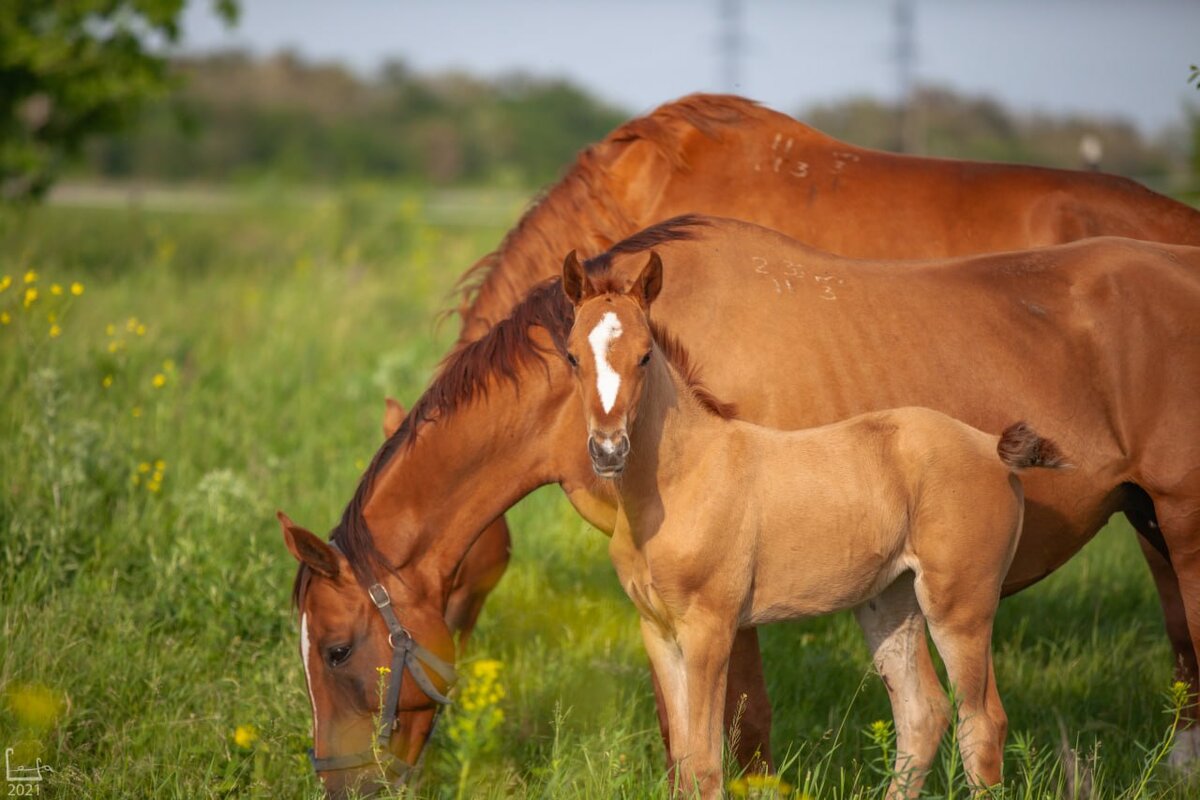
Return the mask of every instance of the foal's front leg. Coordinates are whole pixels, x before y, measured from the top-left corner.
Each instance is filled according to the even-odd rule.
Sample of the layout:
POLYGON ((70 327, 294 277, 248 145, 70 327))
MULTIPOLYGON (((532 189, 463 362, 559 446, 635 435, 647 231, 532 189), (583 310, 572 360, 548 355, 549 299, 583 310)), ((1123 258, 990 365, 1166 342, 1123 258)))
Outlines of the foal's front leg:
POLYGON ((722 757, 722 739, 726 686, 730 652, 735 632, 733 625, 724 626, 715 620, 678 623, 674 631, 665 631, 654 622, 643 619, 641 624, 644 643, 659 681, 667 712, 670 744, 671 778, 675 793, 691 797, 697 790, 701 798, 720 798, 723 784, 722 757))

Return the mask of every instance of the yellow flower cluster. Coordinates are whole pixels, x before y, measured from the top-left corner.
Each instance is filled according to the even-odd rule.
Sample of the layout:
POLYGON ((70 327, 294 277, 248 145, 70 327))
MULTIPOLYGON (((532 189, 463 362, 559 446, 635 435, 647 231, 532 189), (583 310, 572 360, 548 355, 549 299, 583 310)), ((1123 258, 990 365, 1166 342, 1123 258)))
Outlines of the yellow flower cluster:
POLYGON ((506 691, 500 680, 503 663, 493 659, 484 659, 473 663, 467 671, 467 681, 458 700, 448 731, 449 737, 469 759, 471 753, 487 749, 492 743, 495 732, 504 719, 504 712, 498 705, 506 696, 506 691))
MULTIPOLYGON (((792 786, 776 776, 757 774, 752 774, 735 779, 727 784, 727 788, 731 796, 765 800, 766 798, 783 797, 789 796, 792 791, 792 786)), ((808 795, 801 793, 794 800, 811 800, 808 795)))
MULTIPOLYGON (((27 311, 31 311, 35 305, 44 305, 38 301, 44 297, 37 284, 39 277, 37 271, 30 269, 24 275, 22 281, 24 288, 19 301, 11 301, 27 311)), ((68 293, 77 297, 84 293, 83 283, 76 281, 70 284, 68 288, 57 282, 51 283, 47 291, 51 298, 61 297, 68 293)), ((53 309, 61 309, 60 300, 57 305, 53 299, 49 301, 52 309, 47 314, 49 325, 47 331, 49 338, 57 338, 64 332, 58 320, 58 311, 53 309)), ((7 326, 13 323, 13 313, 8 309, 0 309, 0 326, 7 326)), ((0 276, 0 294, 4 294, 15 282, 11 275, 0 276)))
POLYGON ((140 462, 131 477, 132 486, 139 486, 144 484, 148 492, 156 493, 160 491, 166 468, 166 462, 161 458, 152 463, 147 461, 140 462))

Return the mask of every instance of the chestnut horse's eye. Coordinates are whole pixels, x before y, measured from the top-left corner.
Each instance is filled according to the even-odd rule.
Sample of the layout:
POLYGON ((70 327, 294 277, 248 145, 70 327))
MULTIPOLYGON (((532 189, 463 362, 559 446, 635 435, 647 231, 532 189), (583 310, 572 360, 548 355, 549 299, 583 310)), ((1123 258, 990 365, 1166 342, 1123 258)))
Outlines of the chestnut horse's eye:
POLYGON ((647 351, 639 361, 639 366, 643 367, 647 366, 651 358, 652 351, 647 351))
POLYGON ((578 368, 578 361, 574 354, 568 352, 566 356, 568 363, 574 368, 578 368))
POLYGON ((331 667, 337 667, 347 660, 351 652, 351 648, 348 644, 343 646, 336 646, 332 647, 327 650, 327 661, 331 667))

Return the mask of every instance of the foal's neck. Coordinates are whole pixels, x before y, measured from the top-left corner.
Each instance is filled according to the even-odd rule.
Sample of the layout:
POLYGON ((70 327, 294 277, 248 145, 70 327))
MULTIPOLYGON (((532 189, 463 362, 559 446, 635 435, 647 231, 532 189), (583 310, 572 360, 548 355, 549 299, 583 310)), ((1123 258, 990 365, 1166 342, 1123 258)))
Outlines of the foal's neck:
POLYGON ((669 488, 673 478, 686 472, 695 461, 703 445, 711 444, 713 438, 728 435, 729 421, 717 416, 699 401, 685 379, 670 361, 662 348, 655 344, 653 356, 649 364, 636 419, 631 430, 631 454, 625 477, 621 480, 621 493, 624 500, 632 500, 634 494, 649 492, 658 493, 669 488))

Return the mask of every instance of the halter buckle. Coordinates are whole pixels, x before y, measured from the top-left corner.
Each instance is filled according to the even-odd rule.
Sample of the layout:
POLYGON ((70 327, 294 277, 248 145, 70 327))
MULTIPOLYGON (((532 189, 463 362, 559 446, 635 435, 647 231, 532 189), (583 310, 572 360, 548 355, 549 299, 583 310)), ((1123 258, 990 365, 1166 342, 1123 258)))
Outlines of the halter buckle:
POLYGON ((385 587, 380 583, 374 583, 368 589, 368 593, 372 601, 377 608, 382 609, 391 605, 390 596, 385 587))

